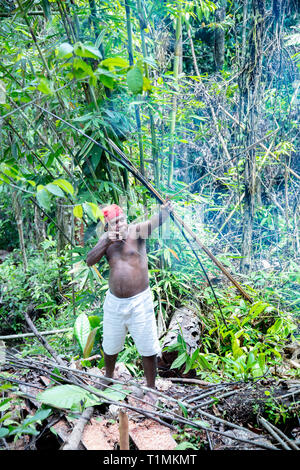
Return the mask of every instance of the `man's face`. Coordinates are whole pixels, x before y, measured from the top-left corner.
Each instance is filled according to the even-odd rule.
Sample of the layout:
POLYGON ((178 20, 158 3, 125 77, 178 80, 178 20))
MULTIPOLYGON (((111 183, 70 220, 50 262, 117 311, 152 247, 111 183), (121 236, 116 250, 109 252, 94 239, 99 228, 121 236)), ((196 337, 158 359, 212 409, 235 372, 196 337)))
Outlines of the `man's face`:
POLYGON ((112 219, 108 222, 108 229, 109 231, 120 232, 126 232, 128 227, 127 220, 126 216, 123 214, 119 216, 112 219))

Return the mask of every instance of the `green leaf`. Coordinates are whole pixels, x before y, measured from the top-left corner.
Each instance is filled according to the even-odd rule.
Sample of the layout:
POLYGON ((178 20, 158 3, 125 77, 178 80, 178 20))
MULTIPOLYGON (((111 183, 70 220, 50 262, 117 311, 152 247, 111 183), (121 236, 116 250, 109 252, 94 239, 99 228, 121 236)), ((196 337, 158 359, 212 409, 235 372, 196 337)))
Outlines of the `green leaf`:
POLYGON ((43 187, 43 188, 39 190, 40 185, 39 187, 38 185, 38 190, 36 194, 37 200, 39 205, 43 208, 47 210, 50 210, 51 202, 50 195, 48 191, 43 187))
POLYGON ((208 361, 207 360, 204 356, 203 354, 199 354, 197 358, 197 360, 201 365, 203 369, 206 369, 211 370, 212 368, 208 361))
POLYGON ((71 57, 74 49, 72 45, 68 43, 62 43, 56 51, 57 55, 58 58, 60 59, 64 58, 66 59, 71 57))
POLYGON ((83 207, 86 212, 91 219, 95 222, 99 221, 97 220, 99 219, 103 222, 104 222, 104 218, 103 214, 101 210, 98 206, 97 204, 89 202, 85 203, 83 203, 83 207))
POLYGON ((79 344, 80 347, 83 354, 83 352, 85 347, 90 333, 91 331, 90 323, 86 314, 82 312, 77 318, 74 325, 74 335, 79 344))
POLYGON ((50 409, 41 409, 34 414, 36 415, 30 416, 27 418, 22 422, 22 426, 27 425, 34 423, 38 421, 41 421, 48 417, 51 414, 52 410, 50 409))
POLYGON ((56 179, 58 180, 54 180, 52 183, 58 186, 66 192, 72 195, 74 194, 74 189, 72 185, 67 181, 63 179, 56 179))
POLYGON ((106 389, 102 392, 100 393, 102 394, 107 398, 111 400, 119 401, 124 400, 129 393, 132 393, 128 391, 123 389, 123 386, 120 384, 113 384, 111 387, 106 389))
POLYGON ((97 332, 99 328, 98 326, 91 331, 90 332, 87 339, 83 352, 83 358, 88 358, 90 355, 93 348, 96 335, 97 332))
POLYGON ((189 442, 185 441, 183 442, 182 442, 176 446, 174 450, 182 450, 191 449, 198 450, 198 447, 197 447, 189 442))
POLYGON ((113 58, 108 58, 104 60, 101 62, 101 66, 107 67, 109 70, 113 70, 115 67, 124 68, 128 68, 129 64, 127 61, 120 57, 111 57, 113 58))
POLYGON ((152 88, 151 83, 149 79, 147 77, 143 76, 143 91, 149 91, 147 90, 151 91, 152 88))
POLYGON ((136 64, 127 74, 127 83, 128 87, 132 93, 137 94, 142 93, 143 89, 143 76, 141 72, 139 67, 136 64))
POLYGON ((77 205, 73 208, 73 212, 74 216, 78 218, 82 218, 83 216, 83 210, 82 205, 77 205))
POLYGON ((88 319, 90 323, 91 327, 92 328, 96 328, 100 326, 100 321, 101 323, 100 317, 96 315, 90 315, 92 316, 88 316, 88 319))
POLYGON ((42 78, 37 88, 37 89, 43 93, 48 95, 52 95, 53 93, 53 86, 51 82, 45 78, 42 78))
POLYGON ((244 351, 240 348, 239 344, 239 340, 237 338, 233 337, 232 340, 232 348, 233 356, 235 359, 243 355, 244 353, 244 351))
MULTIPOLYGON (((89 403, 92 399, 95 403, 95 401, 90 393, 83 389, 75 385, 61 385, 53 387, 37 395, 37 397, 41 402, 57 408, 61 408, 70 409, 75 405, 80 403, 85 402, 85 406, 89 406, 89 403)), ((98 400, 99 404, 101 402, 99 398, 98 400)))
POLYGON ((186 419, 188 416, 188 412, 185 406, 179 401, 178 400, 178 404, 181 409, 183 413, 183 415, 186 419))
POLYGON ((171 369, 175 368, 179 368, 186 361, 187 357, 188 357, 186 352, 184 352, 178 356, 173 362, 170 368, 171 369))
POLYGON ((102 59, 102 55, 101 54, 97 48, 91 45, 80 43, 82 42, 77 42, 74 46, 74 52, 77 56, 87 58, 100 59, 98 58, 102 59))
POLYGON ((9 434, 9 430, 7 428, 1 427, 0 430, 0 438, 3 438, 9 434))
POLYGON ((102 84, 106 87, 110 89, 113 89, 114 87, 114 82, 113 78, 107 76, 103 74, 101 74, 100 73, 99 78, 102 84))
POLYGON ((256 362, 256 360, 255 356, 253 352, 250 352, 247 359, 247 363, 246 365, 247 369, 251 369, 256 362))
POLYGON ((41 0, 41 4, 44 11, 46 17, 48 21, 51 20, 51 9, 50 5, 49 0, 41 0))
POLYGON ((52 183, 48 183, 45 188, 51 193, 55 195, 56 196, 60 197, 64 197, 64 194, 62 190, 56 185, 52 183))

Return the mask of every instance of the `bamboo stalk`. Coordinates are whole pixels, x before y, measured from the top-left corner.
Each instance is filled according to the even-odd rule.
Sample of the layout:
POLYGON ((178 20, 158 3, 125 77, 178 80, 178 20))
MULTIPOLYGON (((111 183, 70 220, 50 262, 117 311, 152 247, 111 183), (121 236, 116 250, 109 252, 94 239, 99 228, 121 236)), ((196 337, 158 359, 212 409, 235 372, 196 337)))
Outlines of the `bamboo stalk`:
MULTIPOLYGON (((130 15, 130 9, 129 5, 128 0, 125 0, 126 23, 128 43, 127 46, 130 66, 133 66, 134 63, 133 58, 133 50, 132 31, 130 15)), ((140 170, 143 175, 145 174, 143 147, 141 127, 141 122, 139 106, 135 104, 134 106, 136 119, 138 138, 139 151, 140 159, 140 170)))
POLYGON ((25 245, 24 238, 23 221, 21 204, 20 206, 19 194, 18 194, 16 190, 12 191, 12 196, 13 204, 17 226, 21 251, 23 260, 23 267, 25 274, 27 273, 28 269, 28 265, 25 245))
MULTIPOLYGON (((169 152, 168 179, 168 185, 171 186, 173 181, 174 157, 174 138, 176 121, 177 103, 177 96, 174 92, 172 102, 172 109, 170 119, 170 141, 169 152)), ((173 76, 176 84, 178 79, 181 50, 182 25, 181 20, 181 11, 176 18, 176 24, 175 41, 176 39, 175 48, 175 53, 173 69, 173 76)))
MULTIPOLYGON (((154 180, 156 185, 158 186, 159 182, 158 152, 157 142, 154 123, 154 117, 151 108, 149 108, 150 131, 151 133, 151 143, 152 161, 154 169, 154 180)), ((137 9, 140 27, 141 40, 142 46, 142 51, 144 59, 148 56, 146 43, 145 38, 144 29, 147 28, 147 25, 144 13, 144 10, 141 3, 141 0, 137 0, 137 9)), ((144 65, 146 78, 149 80, 149 70, 148 65, 145 61, 144 65)), ((148 101, 149 99, 149 90, 146 94, 148 101)))

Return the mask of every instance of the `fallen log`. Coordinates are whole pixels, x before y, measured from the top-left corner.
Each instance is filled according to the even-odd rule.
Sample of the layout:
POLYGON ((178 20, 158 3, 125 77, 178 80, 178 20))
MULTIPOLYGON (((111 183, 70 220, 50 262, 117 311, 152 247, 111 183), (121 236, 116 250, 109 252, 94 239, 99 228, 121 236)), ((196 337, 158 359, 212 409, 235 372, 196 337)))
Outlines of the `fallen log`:
MULTIPOLYGON (((173 362, 178 357, 178 350, 164 351, 164 348, 174 346, 177 342, 178 334, 182 337, 186 345, 186 350, 190 357, 199 346, 201 337, 201 322, 195 310, 186 306, 183 306, 175 311, 171 319, 167 333, 162 347, 162 351, 161 355, 158 359, 158 368, 161 369, 160 375, 164 377, 173 377, 177 375, 175 371, 169 369, 173 362)), ((195 376, 195 371, 192 370, 184 376, 191 377, 195 376)), ((185 365, 183 365, 183 370, 185 369, 185 365)))

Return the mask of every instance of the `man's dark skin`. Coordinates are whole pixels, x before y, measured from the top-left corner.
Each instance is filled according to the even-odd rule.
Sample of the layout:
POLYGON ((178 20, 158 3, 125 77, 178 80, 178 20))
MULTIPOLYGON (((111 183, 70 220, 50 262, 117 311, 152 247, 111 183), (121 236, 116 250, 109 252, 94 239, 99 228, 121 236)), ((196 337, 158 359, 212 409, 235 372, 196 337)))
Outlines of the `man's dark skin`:
MULTIPOLYGON (((134 296, 144 291, 149 287, 148 268, 148 264, 145 241, 155 229, 162 225, 169 215, 169 211, 173 208, 169 200, 165 205, 161 206, 161 211, 145 222, 128 225, 126 216, 123 214, 109 221, 106 225, 106 230, 92 250, 87 254, 87 265, 91 266, 98 262, 105 255, 108 261, 110 267, 109 282, 109 287, 112 294, 120 298, 126 298, 134 296)), ((143 366, 148 387, 155 388, 155 381, 157 362, 156 354, 155 356, 142 356, 143 366)), ((106 369, 106 377, 112 378, 118 354, 112 355, 108 355, 104 353, 104 357, 106 369)), ((152 394, 147 394, 150 401, 154 401, 152 394)))

